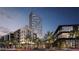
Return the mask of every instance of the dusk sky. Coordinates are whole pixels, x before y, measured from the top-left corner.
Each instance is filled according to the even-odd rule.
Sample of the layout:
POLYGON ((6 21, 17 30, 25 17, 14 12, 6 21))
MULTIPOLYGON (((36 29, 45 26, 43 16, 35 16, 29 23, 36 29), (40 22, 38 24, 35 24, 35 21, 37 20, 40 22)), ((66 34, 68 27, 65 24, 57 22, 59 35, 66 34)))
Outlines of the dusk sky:
POLYGON ((0 26, 1 28, 0 29, 3 27, 8 29, 4 29, 6 30, 9 29, 9 31, 14 31, 20 28, 26 26, 24 25, 29 25, 29 15, 31 11, 32 11, 40 16, 42 20, 43 32, 44 33, 46 33, 48 31, 55 31, 58 26, 58 25, 62 25, 63 23, 63 25, 68 24, 79 24, 79 8, 52 8, 54 7, 46 8, 48 7, 42 8, 36 8, 38 7, 34 8, 25 8, 21 7, 23 8, 19 8, 15 7, 17 8, 0 8, 0 26))

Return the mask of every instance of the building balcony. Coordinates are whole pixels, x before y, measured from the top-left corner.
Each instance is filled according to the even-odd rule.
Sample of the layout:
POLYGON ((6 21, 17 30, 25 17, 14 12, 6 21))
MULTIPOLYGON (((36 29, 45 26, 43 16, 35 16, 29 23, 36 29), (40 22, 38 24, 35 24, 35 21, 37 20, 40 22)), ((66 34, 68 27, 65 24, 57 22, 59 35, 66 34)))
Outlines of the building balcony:
POLYGON ((58 39, 63 38, 79 38, 79 36, 73 36, 75 35, 71 36, 70 35, 68 36, 59 36, 57 37, 58 39))

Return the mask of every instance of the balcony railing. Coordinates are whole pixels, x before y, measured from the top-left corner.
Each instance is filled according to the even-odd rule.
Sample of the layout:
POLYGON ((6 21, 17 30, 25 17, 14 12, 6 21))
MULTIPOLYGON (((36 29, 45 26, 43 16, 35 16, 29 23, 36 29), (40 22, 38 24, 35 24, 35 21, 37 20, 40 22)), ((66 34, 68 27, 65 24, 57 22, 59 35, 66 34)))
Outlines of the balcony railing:
POLYGON ((79 36, 74 36, 76 35, 70 36, 72 35, 66 36, 60 35, 62 36, 58 36, 58 38, 79 38, 79 36))

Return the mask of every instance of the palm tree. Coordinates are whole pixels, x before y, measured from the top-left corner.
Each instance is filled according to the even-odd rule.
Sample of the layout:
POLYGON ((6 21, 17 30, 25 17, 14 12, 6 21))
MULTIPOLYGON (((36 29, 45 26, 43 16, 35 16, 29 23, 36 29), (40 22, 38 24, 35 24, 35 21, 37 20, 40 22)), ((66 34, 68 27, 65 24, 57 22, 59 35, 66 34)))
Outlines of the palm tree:
POLYGON ((38 38, 34 38, 36 39, 33 39, 34 44, 35 42, 36 47, 39 47, 40 43, 41 45, 41 40, 38 38))
POLYGON ((79 31, 75 31, 75 33, 74 33, 77 38, 79 38, 79 31))
POLYGON ((3 47, 3 44, 5 46, 6 45, 4 40, 2 39, 0 39, 0 47, 3 47))
POLYGON ((51 41, 54 41, 53 32, 48 32, 47 41, 48 39, 49 43, 54 43, 51 41))
POLYGON ((11 41, 13 45, 17 48, 17 44, 18 45, 21 43, 17 41, 19 40, 15 39, 14 39, 11 41))
MULTIPOLYGON (((70 34, 70 38, 79 38, 79 31, 71 31, 70 34)), ((76 46, 76 39, 74 40, 75 42, 75 48, 76 46)))
POLYGON ((74 32, 72 30, 70 33, 70 36, 68 37, 73 38, 74 32))
POLYGON ((79 38, 79 31, 71 31, 70 33, 70 37, 73 38, 74 37, 79 38))
POLYGON ((47 32, 47 33, 45 37, 47 43, 49 47, 53 45, 51 44, 55 41, 54 40, 53 32, 47 32))

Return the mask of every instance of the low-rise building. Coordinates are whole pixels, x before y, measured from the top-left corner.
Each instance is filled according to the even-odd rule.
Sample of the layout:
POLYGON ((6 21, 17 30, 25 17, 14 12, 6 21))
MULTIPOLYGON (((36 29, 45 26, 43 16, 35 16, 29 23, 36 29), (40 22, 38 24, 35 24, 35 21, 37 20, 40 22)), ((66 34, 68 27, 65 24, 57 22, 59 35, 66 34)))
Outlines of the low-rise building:
POLYGON ((53 44, 54 47, 63 48, 79 48, 79 24, 74 24, 76 25, 62 25, 58 26, 58 27, 54 34, 55 40, 55 42, 53 44))

